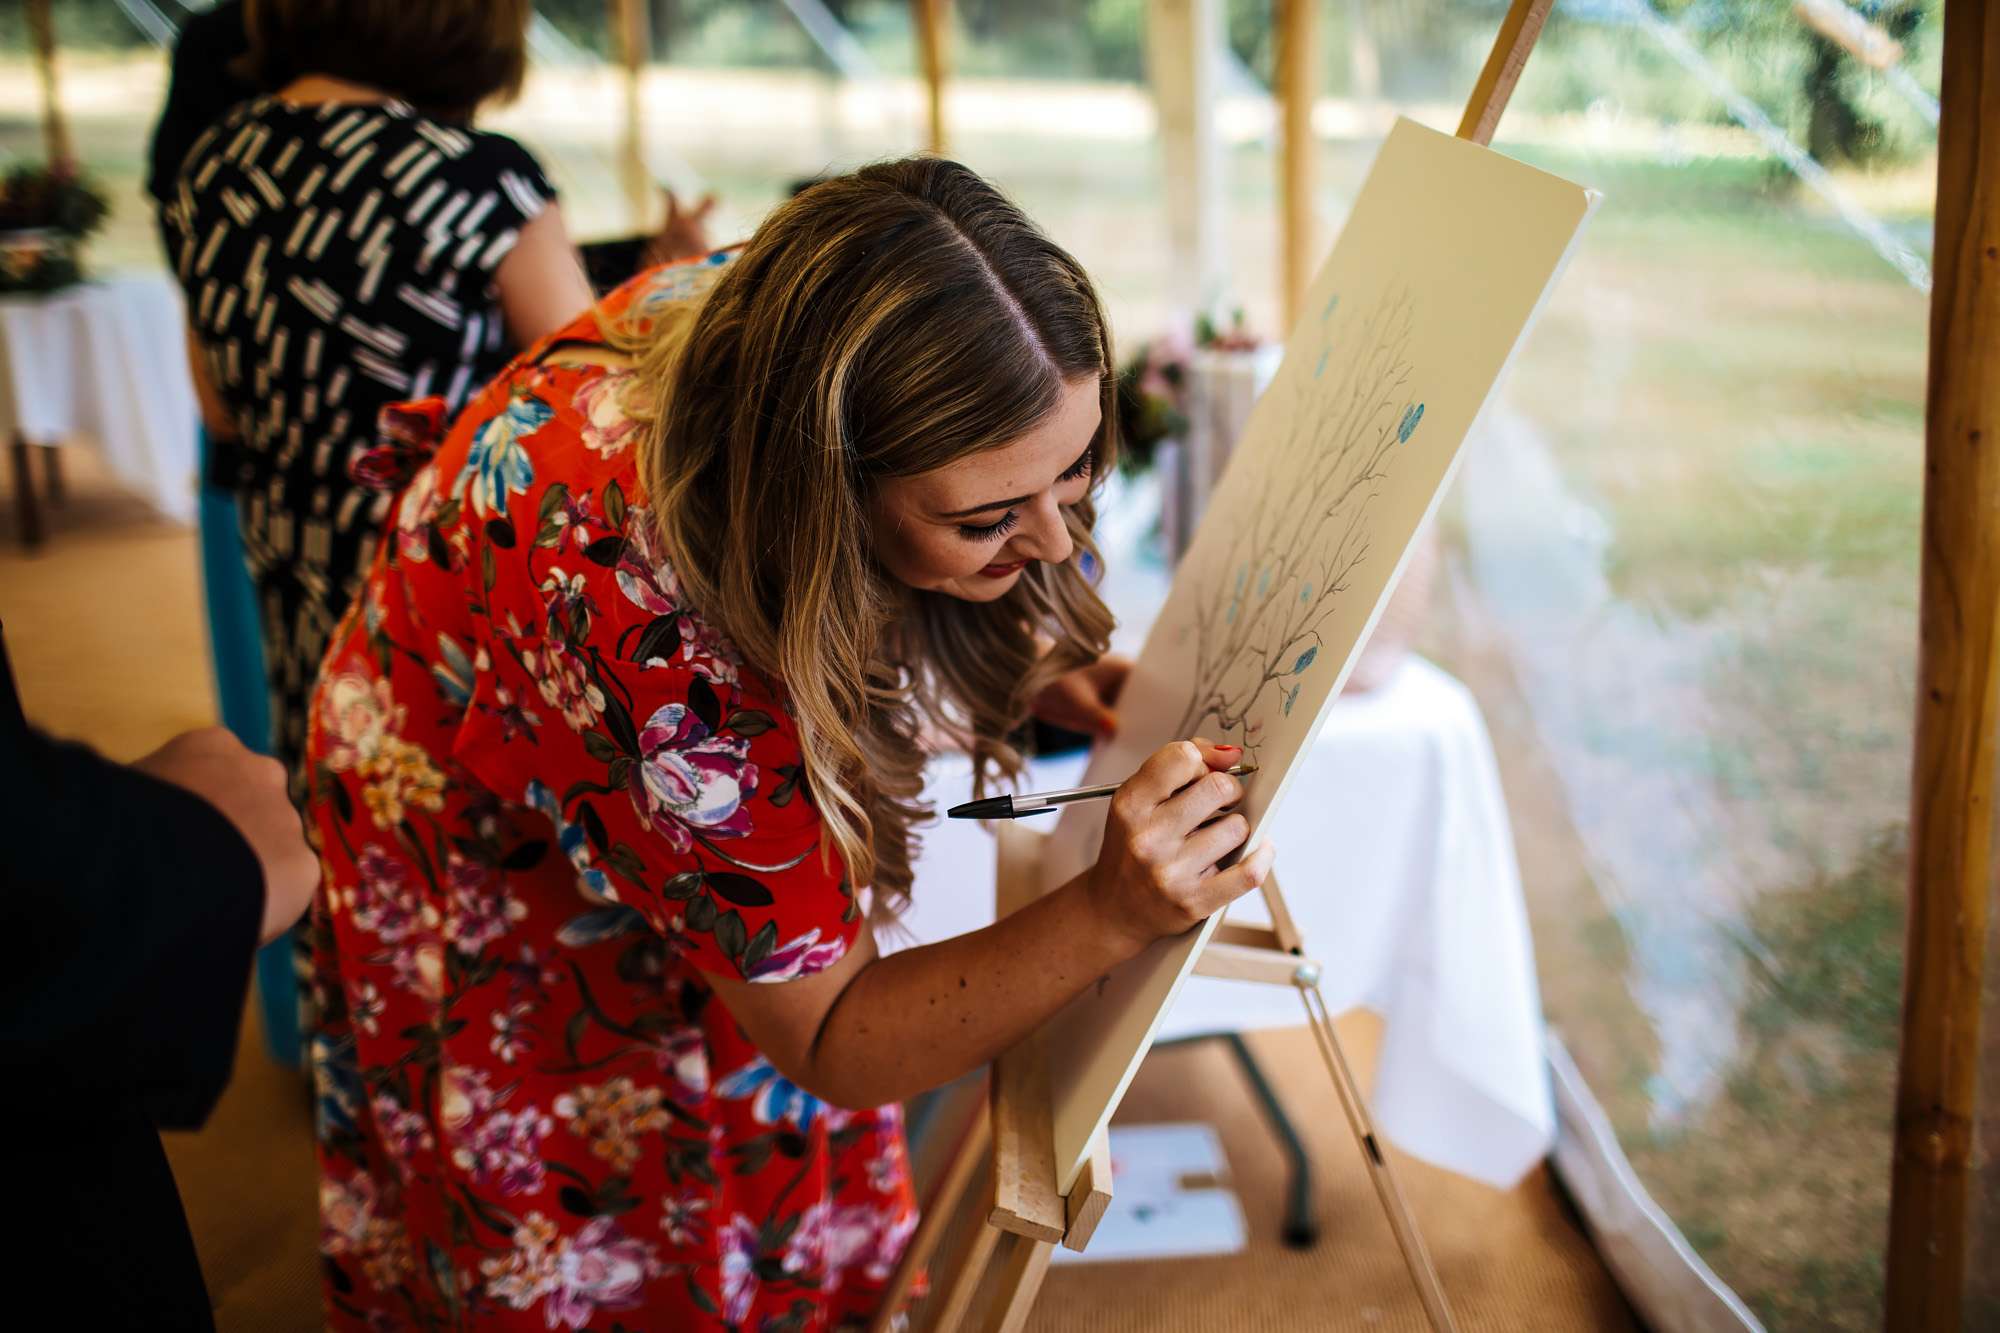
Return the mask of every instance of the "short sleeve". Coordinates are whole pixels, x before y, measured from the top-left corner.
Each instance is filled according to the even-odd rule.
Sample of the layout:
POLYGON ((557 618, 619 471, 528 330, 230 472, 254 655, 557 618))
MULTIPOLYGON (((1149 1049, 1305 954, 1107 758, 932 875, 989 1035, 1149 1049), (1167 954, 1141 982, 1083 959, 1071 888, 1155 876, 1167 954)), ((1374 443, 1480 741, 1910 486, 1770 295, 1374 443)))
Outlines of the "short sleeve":
POLYGON ((420 544, 457 561, 477 641, 463 648, 471 697, 452 754, 491 791, 545 818, 584 895, 608 910, 584 915, 565 930, 616 929, 621 910, 637 914, 703 971, 759 982, 779 982, 821 971, 843 956, 861 927, 855 896, 808 791, 797 734, 779 692, 741 662, 730 645, 681 604, 679 589, 635 492, 629 448, 606 449, 619 414, 599 398, 617 388, 615 377, 573 367, 525 368, 489 389, 463 416, 439 457, 438 492, 459 507, 446 540, 420 544))
POLYGON ((475 131, 471 151, 453 165, 460 187, 467 190, 472 202, 460 218, 474 218, 473 228, 484 235, 484 243, 474 250, 479 267, 492 272, 518 242, 521 229, 557 200, 557 191, 532 153, 520 143, 504 135, 475 131))

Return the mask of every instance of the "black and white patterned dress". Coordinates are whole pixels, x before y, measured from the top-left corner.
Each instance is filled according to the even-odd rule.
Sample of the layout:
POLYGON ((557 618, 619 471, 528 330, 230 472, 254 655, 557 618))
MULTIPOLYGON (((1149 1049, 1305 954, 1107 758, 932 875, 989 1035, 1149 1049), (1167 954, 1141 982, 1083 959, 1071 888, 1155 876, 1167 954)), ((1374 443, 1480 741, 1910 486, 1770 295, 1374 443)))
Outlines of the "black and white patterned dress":
POLYGON ((360 586, 385 516, 389 497, 361 488, 347 477, 350 456, 373 443, 378 412, 386 403, 442 395, 451 415, 512 356, 495 288, 496 267, 555 194, 532 156, 514 140, 426 118, 403 103, 294 105, 266 96, 235 108, 191 149, 163 218, 190 317, 213 383, 238 422, 241 443, 216 452, 211 478, 236 493, 248 566, 260 592, 276 754, 293 768, 302 752, 309 698, 330 633, 360 586))

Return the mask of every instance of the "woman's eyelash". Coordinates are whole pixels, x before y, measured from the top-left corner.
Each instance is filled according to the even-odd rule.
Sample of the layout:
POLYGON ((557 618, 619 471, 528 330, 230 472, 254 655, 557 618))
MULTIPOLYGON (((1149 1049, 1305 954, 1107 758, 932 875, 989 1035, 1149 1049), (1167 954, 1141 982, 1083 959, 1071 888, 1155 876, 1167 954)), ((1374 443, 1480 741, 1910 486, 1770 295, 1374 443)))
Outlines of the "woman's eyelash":
POLYGON ((1010 510, 999 520, 989 525, 959 525, 958 530, 960 535, 970 540, 978 541, 989 540, 1009 533, 1018 525, 1019 519, 1018 511, 1010 510))
MULTIPOLYGON (((959 525, 958 531, 963 538, 975 541, 991 540, 1010 532, 1018 525, 1019 519, 1018 511, 1011 510, 999 520, 989 525, 959 525)), ((1093 470, 1094 451, 1085 454, 1059 477, 1059 481, 1072 481, 1087 475, 1093 470)))

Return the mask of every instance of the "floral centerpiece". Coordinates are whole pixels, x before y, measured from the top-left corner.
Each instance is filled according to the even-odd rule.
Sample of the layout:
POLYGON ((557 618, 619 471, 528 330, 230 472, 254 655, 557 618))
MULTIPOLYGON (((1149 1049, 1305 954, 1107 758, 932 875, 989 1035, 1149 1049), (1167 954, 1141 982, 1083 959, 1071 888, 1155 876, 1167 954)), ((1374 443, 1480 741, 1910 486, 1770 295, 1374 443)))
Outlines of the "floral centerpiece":
POLYGON ((80 251, 82 241, 100 227, 109 208, 102 193, 66 159, 51 166, 15 165, 0 175, 0 293, 48 293, 65 287, 81 279, 80 251))
POLYGON ((1243 312, 1239 307, 1226 327, 1205 313, 1196 320, 1192 341, 1183 330, 1170 331, 1146 343, 1119 371, 1118 396, 1122 469, 1138 474, 1154 466, 1161 442, 1182 438, 1188 427, 1190 369, 1196 350, 1251 351, 1261 346, 1261 340, 1247 329, 1243 312))

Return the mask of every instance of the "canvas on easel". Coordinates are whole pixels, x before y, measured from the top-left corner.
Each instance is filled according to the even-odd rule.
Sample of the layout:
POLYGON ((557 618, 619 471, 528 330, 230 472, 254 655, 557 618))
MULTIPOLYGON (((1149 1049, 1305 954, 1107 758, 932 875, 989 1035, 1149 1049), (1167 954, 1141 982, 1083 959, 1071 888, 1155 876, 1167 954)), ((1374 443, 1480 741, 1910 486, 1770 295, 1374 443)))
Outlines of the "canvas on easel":
MULTIPOLYGON (((1466 438, 1554 284, 1597 197, 1592 191, 1461 140, 1400 119, 1381 149, 1331 255, 1309 290, 1277 376, 1256 407, 1123 691, 1119 735, 1093 757, 1085 782, 1122 780, 1167 741, 1195 736, 1243 746, 1260 766, 1242 801, 1254 844, 1287 790, 1296 761, 1313 741, 1391 590, 1411 544, 1436 506, 1466 438)), ((1080 995, 1047 1028, 1058 1187, 1070 1189, 1217 920, 1156 945, 1080 995)), ((1044 889, 1062 883, 1095 861, 1106 807, 1070 806, 1052 835, 1041 868, 1044 889)))

